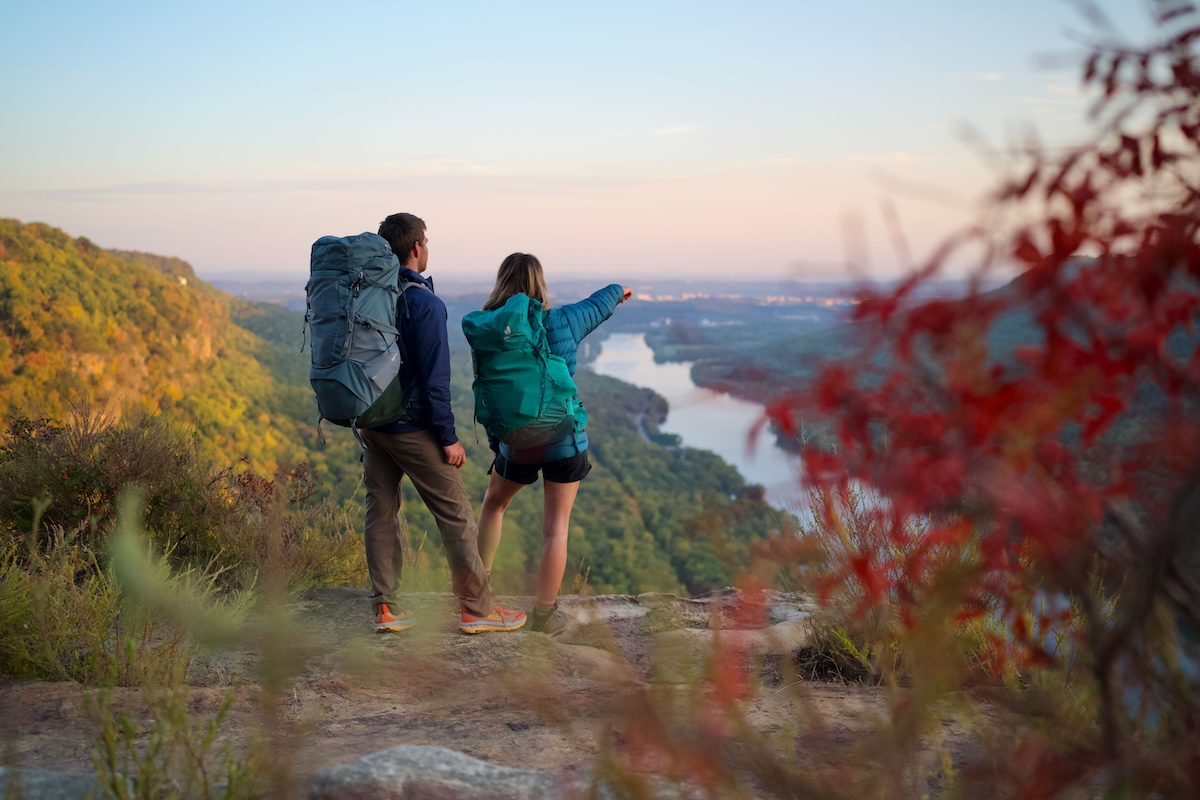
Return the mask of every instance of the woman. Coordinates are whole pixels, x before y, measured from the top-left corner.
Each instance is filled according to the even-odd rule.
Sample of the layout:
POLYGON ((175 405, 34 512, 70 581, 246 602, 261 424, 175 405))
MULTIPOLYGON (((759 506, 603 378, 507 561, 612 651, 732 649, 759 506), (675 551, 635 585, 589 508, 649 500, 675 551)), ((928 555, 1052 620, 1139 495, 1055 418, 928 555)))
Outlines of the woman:
MULTIPOLYGON (((535 483, 540 471, 544 482, 543 546, 536 603, 530 618, 532 630, 555 635, 565 630, 570 618, 557 607, 557 598, 567 562, 567 539, 570 516, 581 480, 592 469, 587 457, 586 413, 579 409, 576 430, 550 446, 531 450, 512 449, 489 435, 489 443, 496 454, 478 521, 479 554, 488 573, 500 541, 504 513, 521 487, 535 483)), ((549 296, 540 262, 532 254, 514 253, 502 261, 493 291, 482 308, 486 311, 501 308, 510 297, 523 292, 542 304, 543 320, 551 353, 564 359, 571 374, 575 375, 577 345, 591 332, 612 315, 617 305, 631 298, 631 289, 614 283, 579 302, 559 308, 549 308, 549 296)))

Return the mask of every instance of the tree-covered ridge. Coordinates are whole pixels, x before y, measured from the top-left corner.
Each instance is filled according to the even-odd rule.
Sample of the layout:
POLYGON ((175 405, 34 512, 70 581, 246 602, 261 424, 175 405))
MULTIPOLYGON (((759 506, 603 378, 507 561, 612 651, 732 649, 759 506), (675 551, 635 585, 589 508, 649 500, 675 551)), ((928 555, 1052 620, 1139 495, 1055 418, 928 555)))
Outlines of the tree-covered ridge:
POLYGON ((170 276, 182 277, 187 281, 195 280, 194 270, 188 262, 176 257, 171 257, 137 251, 110 249, 108 252, 122 259, 133 262, 170 276))
POLYGON ((162 410, 169 418, 194 426, 210 451, 229 459, 247 456, 263 470, 271 470, 281 461, 299 461, 306 455, 293 419, 276 415, 278 389, 275 380, 253 355, 263 342, 232 322, 227 303, 217 291, 183 274, 192 270, 183 262, 138 254, 134 261, 103 250, 85 239, 74 239, 51 226, 0 219, 0 411, 6 419, 16 416, 64 418, 82 398, 94 404, 112 404, 117 414, 125 404, 162 410))

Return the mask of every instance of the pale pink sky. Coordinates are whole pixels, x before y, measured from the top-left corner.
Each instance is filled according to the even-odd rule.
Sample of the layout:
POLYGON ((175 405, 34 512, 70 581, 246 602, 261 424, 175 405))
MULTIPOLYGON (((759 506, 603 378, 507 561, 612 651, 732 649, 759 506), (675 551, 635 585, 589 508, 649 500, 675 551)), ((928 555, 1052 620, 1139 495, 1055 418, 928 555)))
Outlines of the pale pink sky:
MULTIPOLYGON (((331 16, 325 3, 296 2, 280 9, 216 0, 201 6, 137 2, 115 4, 24 4, 6 14, 6 46, 0 54, 0 95, 6 98, 0 137, 0 216, 52 224, 106 246, 181 256, 203 275, 248 271, 303 275, 314 238, 372 230, 387 213, 410 210, 428 221, 434 273, 484 277, 512 250, 534 251, 556 273, 583 276, 785 276, 838 277, 847 255, 847 220, 859 219, 874 275, 892 275, 902 268, 886 237, 880 204, 894 202, 906 234, 919 254, 973 217, 972 200, 995 181, 960 133, 968 123, 999 147, 1034 126, 1052 143, 1082 136, 1084 100, 1076 90, 1079 47, 1066 33, 1090 28, 1070 4, 1030 0, 984 5, 945 0, 848 4, 755 0, 742 4, 622 0, 598 7, 533 1, 405 7, 402 19, 390 2, 355 3, 352 18, 331 16), (1038 61, 1047 53, 1063 56, 1055 66, 1038 61)), ((1135 39, 1147 29, 1143 2, 1106 2, 1116 30, 1135 39)))

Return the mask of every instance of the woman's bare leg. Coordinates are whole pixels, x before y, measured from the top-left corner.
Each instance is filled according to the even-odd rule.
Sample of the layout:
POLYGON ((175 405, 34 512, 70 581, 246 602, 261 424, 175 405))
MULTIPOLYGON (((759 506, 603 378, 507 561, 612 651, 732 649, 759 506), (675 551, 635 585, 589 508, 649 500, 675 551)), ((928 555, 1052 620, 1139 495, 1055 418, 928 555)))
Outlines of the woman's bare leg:
POLYGON ((554 604, 562 582, 567 560, 567 546, 570 515, 579 489, 579 482, 559 483, 544 481, 543 549, 539 572, 537 604, 546 609, 554 604))
POLYGON ((503 479, 494 470, 489 477, 489 483, 481 506, 477 525, 479 554, 485 569, 490 572, 495 554, 500 543, 504 513, 523 484, 503 479))

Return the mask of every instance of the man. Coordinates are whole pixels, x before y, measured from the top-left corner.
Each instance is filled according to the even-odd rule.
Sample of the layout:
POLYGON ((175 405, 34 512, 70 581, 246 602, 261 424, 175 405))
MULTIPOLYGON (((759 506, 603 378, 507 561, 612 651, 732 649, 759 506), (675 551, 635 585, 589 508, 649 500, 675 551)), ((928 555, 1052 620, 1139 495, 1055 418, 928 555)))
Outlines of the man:
POLYGON ((474 514, 458 470, 467 458, 456 434, 450 402, 450 369, 446 306, 433 292, 432 281, 422 276, 427 267, 428 245, 425 222, 412 214, 398 213, 385 218, 377 233, 386 240, 401 263, 400 281, 418 284, 403 292, 398 302, 397 317, 401 347, 401 385, 411 393, 414 413, 405 416, 415 420, 362 430, 366 495, 365 546, 375 612, 375 631, 404 631, 416 622, 410 612, 399 608, 396 597, 402 562, 401 536, 398 518, 401 502, 400 482, 407 475, 436 520, 452 574, 453 589, 460 602, 460 630, 466 633, 513 631, 525 624, 525 612, 498 607, 478 552, 474 514))

